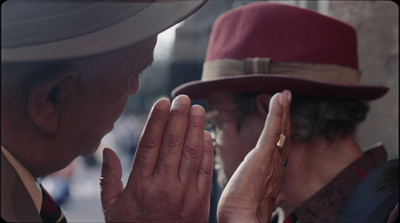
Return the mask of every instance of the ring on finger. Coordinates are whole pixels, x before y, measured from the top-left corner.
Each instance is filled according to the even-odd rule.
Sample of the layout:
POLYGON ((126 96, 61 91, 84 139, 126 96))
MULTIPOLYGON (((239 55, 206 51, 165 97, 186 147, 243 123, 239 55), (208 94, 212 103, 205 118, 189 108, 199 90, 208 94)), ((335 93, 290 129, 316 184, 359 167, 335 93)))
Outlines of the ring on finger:
POLYGON ((280 136, 279 140, 276 145, 277 145, 277 149, 281 152, 282 152, 286 144, 286 138, 287 138, 286 134, 281 133, 280 136))

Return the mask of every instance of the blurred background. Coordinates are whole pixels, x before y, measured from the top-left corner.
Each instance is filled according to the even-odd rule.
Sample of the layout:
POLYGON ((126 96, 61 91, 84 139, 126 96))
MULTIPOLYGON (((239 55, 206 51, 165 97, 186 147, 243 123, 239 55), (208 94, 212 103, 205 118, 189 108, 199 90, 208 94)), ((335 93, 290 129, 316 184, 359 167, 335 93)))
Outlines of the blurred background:
MULTIPOLYGON (((139 93, 130 99, 124 113, 116 123, 113 131, 105 136, 97 153, 88 158, 78 158, 70 166, 59 172, 41 179, 44 185, 61 204, 69 222, 104 222, 101 206, 99 181, 102 159, 102 148, 108 147, 116 151, 122 161, 123 171, 123 183, 128 178, 136 145, 149 111, 155 101, 161 97, 170 98, 170 92, 177 86, 188 81, 200 79, 209 36, 214 21, 223 12, 242 5, 251 3, 256 1, 215 1, 211 0, 195 14, 159 35, 155 53, 155 62, 143 74, 141 78, 141 85, 139 93)), ((360 68, 363 73, 362 83, 385 85, 391 89, 382 99, 371 102, 371 110, 365 123, 359 127, 357 138, 361 147, 366 148, 375 143, 380 142, 384 144, 391 159, 398 157, 398 140, 399 66, 398 50, 399 18, 398 6, 394 2, 388 1, 310 1, 299 0, 295 1, 277 1, 282 3, 295 5, 311 9, 346 22, 354 26, 358 32, 359 54, 359 60, 360 68)), ((216 222, 215 209, 220 193, 218 186, 214 184, 213 191, 210 218, 210 222, 216 222)))

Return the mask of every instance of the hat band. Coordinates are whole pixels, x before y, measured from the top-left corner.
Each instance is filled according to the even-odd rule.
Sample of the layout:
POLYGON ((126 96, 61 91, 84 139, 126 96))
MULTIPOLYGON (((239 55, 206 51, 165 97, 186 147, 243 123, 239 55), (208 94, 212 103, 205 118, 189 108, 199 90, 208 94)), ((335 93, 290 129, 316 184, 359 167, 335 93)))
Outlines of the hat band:
POLYGON ((310 79, 310 80, 334 83, 343 84, 360 84, 361 72, 351 68, 338 65, 291 62, 272 62, 270 58, 250 58, 245 60, 224 59, 205 62, 203 66, 203 70, 202 81, 208 81, 222 78, 247 75, 250 74, 266 74, 288 76, 310 79))

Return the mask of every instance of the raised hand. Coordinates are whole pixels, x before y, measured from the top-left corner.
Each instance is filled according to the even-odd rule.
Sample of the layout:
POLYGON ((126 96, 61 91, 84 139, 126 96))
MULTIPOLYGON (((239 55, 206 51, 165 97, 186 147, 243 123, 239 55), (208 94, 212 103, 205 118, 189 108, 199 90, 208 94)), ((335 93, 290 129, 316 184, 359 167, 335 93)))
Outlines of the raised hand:
POLYGON ((213 148, 211 135, 204 130, 205 110, 199 105, 190 106, 190 100, 187 96, 181 95, 176 98, 171 105, 167 99, 161 99, 155 103, 150 114, 140 140, 129 179, 124 190, 121 180, 122 172, 120 161, 114 152, 109 149, 105 149, 101 181, 101 197, 105 218, 108 223, 113 221, 122 222, 149 222, 153 221, 188 222, 207 222, 208 220, 213 167, 213 148))
POLYGON ((291 92, 286 90, 281 93, 277 93, 271 98, 269 113, 263 130, 256 146, 245 158, 233 175, 224 190, 219 201, 217 214, 219 222, 269 222, 273 211, 277 208, 278 198, 278 194, 281 186, 284 170, 288 157, 290 145, 290 108, 291 92))

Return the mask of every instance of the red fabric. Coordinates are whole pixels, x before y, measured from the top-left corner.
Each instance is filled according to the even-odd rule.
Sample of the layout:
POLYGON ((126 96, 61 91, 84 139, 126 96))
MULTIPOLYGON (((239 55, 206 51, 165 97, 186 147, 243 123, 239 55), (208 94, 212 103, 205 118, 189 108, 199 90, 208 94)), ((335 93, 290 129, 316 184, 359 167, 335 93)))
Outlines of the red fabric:
MULTIPOLYGON (((206 62, 224 59, 244 60, 248 58, 270 58, 272 62, 294 62, 301 63, 338 65, 358 70, 357 37, 354 28, 349 25, 311 10, 285 4, 263 2, 249 4, 226 12, 217 19, 213 26, 209 41, 206 58, 206 62)), ((318 78, 312 79, 296 77, 292 75, 272 74, 251 74, 243 72, 243 75, 233 76, 226 74, 214 80, 202 81, 193 81, 182 85, 174 89, 171 94, 173 98, 180 94, 187 94, 192 100, 204 99, 208 97, 210 93, 217 91, 253 92, 274 94, 288 88, 295 95, 317 96, 330 98, 370 100, 376 99, 382 96, 388 91, 387 87, 378 85, 344 84, 318 81, 318 78)))
POLYGON ((354 28, 340 21, 320 14, 311 10, 305 9, 284 4, 268 3, 257 3, 247 5, 238 9, 234 9, 220 17, 215 23, 211 34, 206 58, 206 62, 225 58, 238 59, 240 60, 255 57, 269 57, 275 62, 299 62, 329 64, 335 64, 358 69, 357 38, 354 28))
POLYGON ((291 215, 289 215, 284 221, 283 223, 293 223, 293 216, 291 215))
MULTIPOLYGON (((44 223, 45 222, 58 222, 62 214, 62 211, 59 205, 55 200, 45 189, 41 184, 39 184, 42 191, 43 200, 40 212, 40 215, 44 223)), ((65 217, 61 219, 61 222, 66 222, 66 221, 65 217)))
POLYGON ((355 168, 354 171, 356 173, 363 179, 368 175, 370 171, 367 171, 363 169, 359 168, 355 168))

